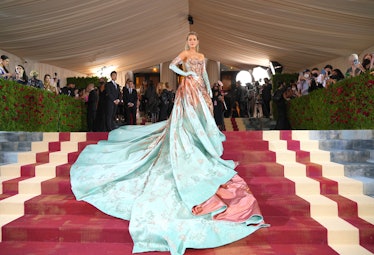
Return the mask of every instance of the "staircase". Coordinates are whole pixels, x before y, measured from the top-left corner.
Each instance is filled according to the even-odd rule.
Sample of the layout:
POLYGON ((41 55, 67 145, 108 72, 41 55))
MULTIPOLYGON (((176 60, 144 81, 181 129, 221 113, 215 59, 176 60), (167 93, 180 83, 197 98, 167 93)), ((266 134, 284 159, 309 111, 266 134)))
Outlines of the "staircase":
POLYGON ((374 130, 338 130, 334 131, 313 131, 312 137, 319 140, 319 149, 330 151, 331 161, 344 165, 344 175, 360 181, 363 183, 364 194, 374 197, 374 130))
POLYGON ((8 164, 17 162, 17 156, 18 152, 23 151, 27 151, 31 150, 31 143, 34 141, 41 141, 43 137, 42 138, 42 133, 22 132, 0 132, 0 165, 8 164))
MULTIPOLYGON (((346 166, 330 161, 330 151, 320 150, 327 148, 314 131, 227 131, 223 158, 241 162, 236 170, 247 182, 258 201, 266 222, 272 224, 270 228, 261 229, 248 237, 234 243, 219 248, 199 250, 188 249, 186 254, 204 255, 293 254, 374 254, 374 199, 362 193, 363 187, 362 182, 345 176, 346 166)), ((32 143, 31 151, 18 153, 18 162, 0 166, 0 178, 2 190, 0 197, 0 223, 2 227, 0 247, 0 254, 4 255, 85 254, 132 254, 132 241, 128 231, 128 222, 106 215, 87 203, 75 200, 70 188, 69 170, 85 146, 107 138, 108 133, 42 133, 43 139, 32 143)), ((151 252, 146 255, 169 254, 168 252, 151 252)), ((236 123, 236 127, 240 130, 241 124, 236 123)))
POLYGON ((224 120, 225 126, 227 131, 239 131, 252 130, 250 131, 257 130, 274 130, 274 129, 276 125, 276 120, 269 118, 225 118, 224 120))

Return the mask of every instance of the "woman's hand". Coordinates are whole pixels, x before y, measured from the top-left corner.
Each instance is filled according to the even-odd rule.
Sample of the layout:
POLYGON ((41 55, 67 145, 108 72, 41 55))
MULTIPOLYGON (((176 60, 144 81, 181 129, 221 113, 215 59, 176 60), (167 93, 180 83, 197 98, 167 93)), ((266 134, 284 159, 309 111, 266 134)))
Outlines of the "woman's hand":
POLYGON ((197 77, 197 74, 195 72, 191 71, 187 72, 186 71, 186 76, 189 78, 193 78, 197 77))

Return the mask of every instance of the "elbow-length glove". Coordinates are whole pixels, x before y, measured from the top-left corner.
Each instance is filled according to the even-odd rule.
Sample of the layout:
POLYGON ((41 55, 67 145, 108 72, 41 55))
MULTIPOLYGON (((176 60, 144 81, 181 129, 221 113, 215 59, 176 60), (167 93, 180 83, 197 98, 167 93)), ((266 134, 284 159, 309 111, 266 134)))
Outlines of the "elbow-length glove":
POLYGON ((182 64, 182 61, 180 57, 178 56, 170 63, 169 68, 170 69, 176 73, 183 76, 190 76, 197 77, 197 74, 195 72, 191 71, 185 72, 178 67, 177 65, 182 64))
POLYGON ((203 77, 202 75, 205 84, 206 86, 207 91, 209 96, 212 98, 213 97, 211 88, 209 80, 206 69, 205 68, 205 64, 204 66, 203 73, 203 77))

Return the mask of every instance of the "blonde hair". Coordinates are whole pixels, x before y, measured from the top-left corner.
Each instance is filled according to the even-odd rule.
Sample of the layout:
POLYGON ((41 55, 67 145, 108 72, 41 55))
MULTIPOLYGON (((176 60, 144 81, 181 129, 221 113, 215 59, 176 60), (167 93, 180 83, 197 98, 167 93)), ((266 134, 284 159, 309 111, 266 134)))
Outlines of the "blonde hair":
POLYGON ((157 85, 156 90, 156 92, 159 96, 165 87, 165 86, 163 82, 159 82, 157 85))
POLYGON ((358 59, 358 55, 354 53, 355 54, 351 54, 349 57, 349 60, 352 61, 355 59, 358 59))
MULTIPOLYGON (((197 40, 199 40, 199 37, 197 33, 193 31, 192 31, 188 33, 186 38, 185 49, 185 50, 189 50, 190 49, 188 45, 188 40, 189 36, 194 35, 192 36, 196 36, 197 40)), ((199 43, 196 47, 196 51, 199 52, 199 43)))

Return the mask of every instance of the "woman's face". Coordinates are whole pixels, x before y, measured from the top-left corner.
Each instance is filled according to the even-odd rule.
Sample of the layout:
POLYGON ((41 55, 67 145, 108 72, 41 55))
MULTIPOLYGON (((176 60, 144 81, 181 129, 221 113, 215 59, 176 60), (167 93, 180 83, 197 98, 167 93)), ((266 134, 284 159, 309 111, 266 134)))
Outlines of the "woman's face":
POLYGON ((50 76, 46 76, 44 80, 45 83, 49 83, 50 81, 50 76))
POLYGON ((19 74, 23 74, 24 70, 23 69, 21 66, 16 66, 16 73, 19 74))
POLYGON ((197 35, 189 35, 187 39, 188 44, 189 48, 196 48, 199 42, 196 36, 197 35))
POLYGON ((6 60, 1 60, 1 64, 6 67, 8 67, 9 63, 10 60, 8 59, 4 59, 6 60))

